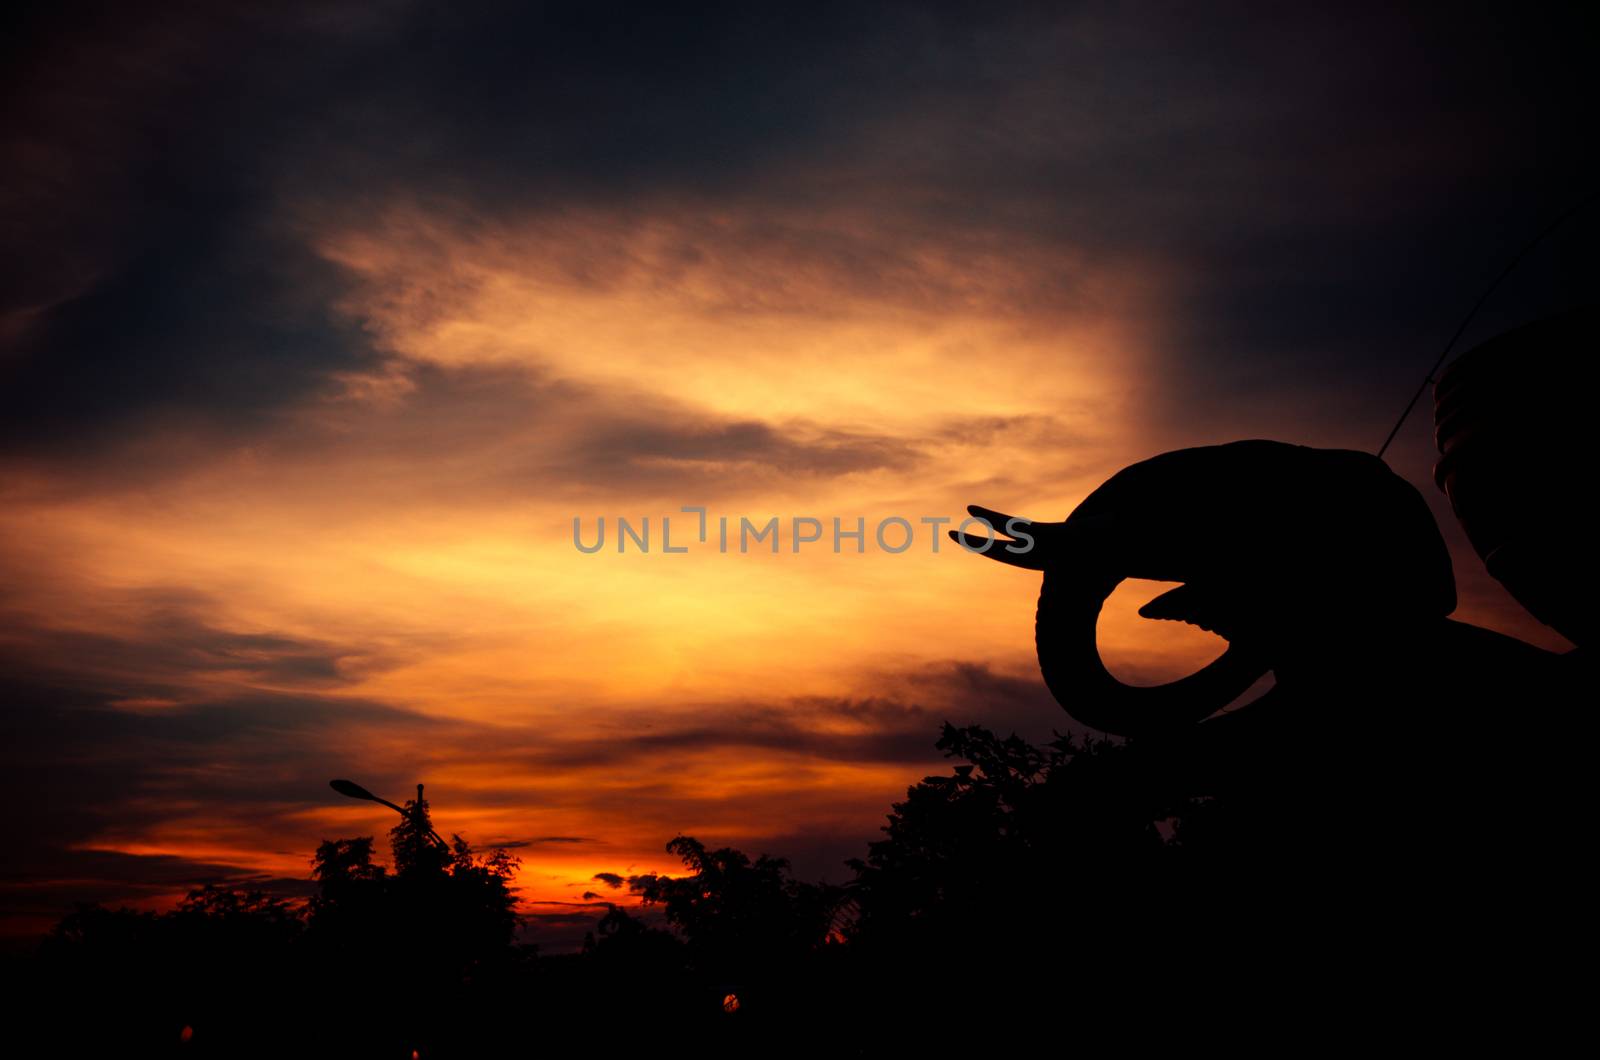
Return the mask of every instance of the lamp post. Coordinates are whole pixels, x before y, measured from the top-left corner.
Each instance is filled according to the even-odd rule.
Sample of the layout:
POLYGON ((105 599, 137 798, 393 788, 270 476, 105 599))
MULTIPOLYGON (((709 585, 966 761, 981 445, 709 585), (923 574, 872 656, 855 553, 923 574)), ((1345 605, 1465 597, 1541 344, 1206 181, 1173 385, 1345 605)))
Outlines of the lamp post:
MULTIPOLYGON (((358 800, 375 802, 393 809, 403 817, 413 817, 404 808, 390 801, 377 796, 358 784, 345 779, 334 779, 329 782, 331 788, 341 795, 358 800)), ((418 783, 417 790, 415 819, 419 827, 422 822, 423 784, 418 783)), ((451 847, 430 827, 426 834, 444 850, 448 852, 451 847)))
MULTIPOLYGON (((417 793, 414 812, 410 815, 403 807, 376 795, 359 785, 347 779, 334 779, 329 782, 331 788, 341 795, 358 800, 375 802, 393 809, 403 817, 413 819, 420 829, 424 819, 423 810, 423 783, 417 783, 417 793)), ((450 846, 430 827, 425 834, 447 854, 450 854, 450 846)), ((414 1048, 411 1053, 412 1060, 418 1060, 420 1051, 414 1048)))

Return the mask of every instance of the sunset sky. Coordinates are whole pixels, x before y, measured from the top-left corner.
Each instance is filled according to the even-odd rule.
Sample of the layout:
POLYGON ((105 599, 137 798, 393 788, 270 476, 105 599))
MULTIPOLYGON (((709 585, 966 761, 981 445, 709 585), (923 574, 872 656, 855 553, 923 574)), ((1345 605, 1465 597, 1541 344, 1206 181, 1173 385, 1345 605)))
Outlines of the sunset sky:
MULTIPOLYGON (((1122 465, 1173 448, 1256 436, 1374 451, 1461 316, 1514 252, 1592 182, 1587 28, 1529 10, 1291 14, 1282 5, 811 5, 657 8, 367 4, 118 6, 7 16, 0 357, 0 752, 8 803, 0 930, 33 933, 84 899, 159 908, 201 881, 248 881, 303 894, 319 839, 386 831, 393 813, 335 796, 326 781, 345 775, 396 801, 426 781, 440 831, 515 848, 534 940, 567 945, 611 892, 594 874, 672 870, 664 844, 676 834, 792 857, 801 876, 841 881, 905 788, 936 768, 941 720, 1045 737, 1070 725, 1039 682, 1031 636, 1038 577, 940 547, 922 517, 960 519, 968 502, 1055 520, 1122 465), (717 517, 784 524, 779 553, 715 548, 717 517), (615 551, 617 517, 652 523, 651 554, 615 551), (916 526, 911 549, 885 553, 871 531, 890 515, 916 526), (832 518, 867 521, 865 551, 832 552, 832 518), (792 551, 792 518, 822 519, 824 540, 792 551), (603 515, 608 546, 592 556, 573 547, 574 517, 590 541, 603 515), (710 511, 711 542, 694 541, 696 504, 710 511), (688 553, 660 552, 662 517, 688 553)), ((1463 618, 1560 648, 1483 573, 1431 482, 1430 410, 1424 401, 1389 457, 1430 498, 1455 555, 1463 618)), ((1221 650, 1207 633, 1136 619, 1151 586, 1125 585, 1101 623, 1107 662, 1130 681, 1176 677, 1221 650)), ((1473 325, 1464 346, 1538 314, 1570 291, 1582 227, 1542 247, 1473 325)), ((1318 556, 1283 577, 1316 582, 1318 556)))

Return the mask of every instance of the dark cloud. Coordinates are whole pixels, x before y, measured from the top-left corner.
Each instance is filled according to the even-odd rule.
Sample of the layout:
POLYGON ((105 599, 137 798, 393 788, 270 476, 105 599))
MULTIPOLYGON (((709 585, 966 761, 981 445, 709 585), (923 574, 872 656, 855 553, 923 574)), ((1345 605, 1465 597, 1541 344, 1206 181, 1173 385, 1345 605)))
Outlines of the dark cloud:
MULTIPOLYGON (((236 865, 99 850, 110 836, 159 836, 175 819, 210 813, 262 831, 263 840, 286 815, 315 802, 330 777, 343 774, 373 732, 424 740, 453 726, 384 704, 338 693, 350 679, 342 670, 352 660, 374 661, 367 649, 271 633, 234 631, 215 618, 217 602, 185 590, 98 594, 127 620, 124 633, 88 632, 51 617, 11 609, 0 635, 0 798, 27 811, 9 814, 0 829, 0 848, 5 851, 4 887, 27 912, 54 893, 57 915, 78 896, 126 901, 205 882, 242 881, 265 887, 255 873, 236 865)), ((373 762, 372 781, 401 791, 393 762, 373 762)), ((304 885, 267 881, 276 890, 304 885)))
POLYGON ((160 422, 165 429, 244 433, 260 429, 275 410, 323 386, 330 373, 370 363, 371 351, 355 326, 331 314, 342 280, 287 224, 277 207, 272 185, 307 103, 292 69, 276 64, 294 33, 285 25, 272 30, 256 12, 187 9, 141 18, 108 6, 79 16, 34 19, 36 36, 16 74, 21 101, 2 131, 7 154, 18 163, 19 193, 0 214, 7 239, 6 269, 17 279, 6 314, 0 444, 31 454, 92 452, 160 422))
MULTIPOLYGON (((5 781, 36 811, 10 825, 63 843, 82 839, 103 823, 140 829, 156 823, 164 812, 210 804, 244 816, 304 804, 351 764, 365 732, 380 731, 421 739, 440 738, 454 726, 375 702, 283 692, 238 692, 195 703, 154 709, 120 709, 110 706, 109 677, 97 674, 70 685, 53 676, 35 680, 24 662, 6 657, 4 672, 5 781)), ((372 781, 398 791, 402 780, 386 771, 372 781)))
MULTIPOLYGON (((367 334, 332 310, 349 281, 309 249, 306 224, 363 214, 401 194, 457 221, 638 202, 867 209, 957 245, 977 231, 998 247, 1057 244, 1087 255, 1157 264, 1167 281, 1166 378, 1151 381, 1157 416, 1173 435, 1270 423, 1285 401, 1370 434, 1471 298, 1521 239, 1592 180, 1592 148, 1581 130, 1593 17, 1576 8, 1543 11, 1259 8, 1151 9, 985 5, 983 12, 916 5, 709 6, 687 15, 643 5, 177 5, 159 16, 112 7, 71 17, 38 13, 16 26, 5 141, 18 191, 3 214, 14 302, 6 316, 1 418, 7 447, 38 454, 90 450, 159 424, 235 437, 379 356, 367 334)), ((666 460, 705 460, 769 428, 732 422, 683 433, 601 432, 600 442, 660 446, 666 460)), ((1550 253, 1529 268, 1549 282, 1504 302, 1486 325, 1591 285, 1592 255, 1550 253)), ((854 441, 818 439, 802 454, 776 448, 778 460, 852 468, 865 458, 854 441)), ((895 275, 893 264, 836 251, 840 268, 866 286, 895 275)))
POLYGON ((516 849, 549 844, 575 844, 591 842, 588 838, 569 836, 545 836, 526 839, 505 840, 487 839, 484 845, 508 849, 516 849))
POLYGON ((624 878, 620 875, 615 873, 603 872, 594 875, 592 878, 602 882, 612 889, 618 889, 624 884, 624 878))
MULTIPOLYGON (((49 908, 57 918, 76 901, 125 901, 171 893, 208 882, 227 882, 285 893, 304 893, 316 836, 304 835, 307 877, 288 881, 264 878, 241 865, 119 853, 97 848, 118 836, 153 837, 159 845, 176 820, 209 815, 266 838, 297 810, 316 804, 329 779, 359 757, 370 733, 423 732, 429 721, 383 705, 286 694, 247 694, 195 705, 140 712, 105 707, 105 694, 82 687, 106 683, 89 677, 77 687, 28 680, 25 663, 0 656, 0 795, 15 809, 0 830, 5 853, 0 892, 17 915, 32 922, 49 908)), ((373 783, 403 790, 390 762, 372 762, 373 783)), ((0 924, 0 935, 16 931, 17 923, 0 924)))
POLYGON ((334 267, 303 248, 271 234, 247 235, 259 222, 242 220, 246 232, 214 240, 180 231, 96 282, 90 290, 34 314, 6 350, 0 385, 0 444, 19 454, 83 451, 123 442, 130 430, 149 430, 157 420, 161 430, 200 436, 258 431, 270 424, 272 412, 327 387, 332 374, 374 364, 373 353, 353 322, 337 318, 326 298, 342 284, 334 267))
MULTIPOLYGON (((1054 730, 1079 731, 1055 703, 1036 674, 1004 674, 985 664, 962 662, 859 675, 860 684, 876 693, 859 697, 815 696, 706 701, 687 714, 663 716, 657 707, 615 712, 609 727, 615 735, 553 737, 549 732, 503 728, 494 729, 492 746, 476 753, 476 758, 514 773, 538 775, 600 768, 611 774, 634 777, 616 807, 627 813, 631 802, 651 793, 664 797, 645 767, 673 761, 678 756, 744 749, 764 752, 776 770, 792 769, 796 784, 812 783, 809 763, 887 763, 905 765, 911 777, 918 767, 941 760, 934 746, 944 721, 959 725, 979 724, 1036 740, 1048 740, 1054 730)), ((521 794, 482 794, 484 805, 518 805, 521 794)), ((611 794, 584 791, 584 806, 599 805, 611 794)), ((695 798, 675 790, 669 796, 687 805, 695 798)), ((721 797, 710 793, 703 798, 714 803, 721 797)))
POLYGON ((312 893, 313 885, 308 873, 303 877, 278 877, 241 870, 238 866, 165 855, 139 855, 99 849, 37 848, 30 844, 14 868, 8 868, 0 882, 0 952, 30 945, 76 905, 96 902, 122 904, 162 899, 210 884, 256 891, 287 898, 302 898, 312 893))
POLYGON ((806 476, 833 476, 868 470, 910 468, 923 457, 912 444, 890 437, 796 425, 787 432, 757 420, 711 424, 640 422, 605 425, 580 439, 575 448, 581 462, 612 480, 654 477, 663 469, 672 469, 687 480, 696 468, 714 476, 754 469, 779 474, 789 481, 806 476))
POLYGON ((324 386, 335 373, 372 364, 375 352, 358 326, 333 314, 345 280, 311 251, 302 224, 328 211, 346 212, 399 191, 455 209, 568 206, 576 196, 612 201, 646 186, 734 186, 754 165, 792 157, 823 136, 851 83, 829 73, 829 20, 807 13, 753 15, 736 7, 688 18, 653 11, 491 3, 449 13, 430 4, 187 7, 136 17, 112 7, 70 18, 24 18, 10 97, 23 100, 2 132, 21 187, 4 212, 7 268, 19 281, 5 317, 4 444, 45 454, 93 447, 168 420, 231 434, 250 431, 286 405, 324 386))
POLYGON ((545 497, 626 499, 635 504, 686 497, 713 499, 805 480, 834 478, 862 472, 912 469, 928 458, 922 441, 863 431, 845 431, 798 419, 774 423, 725 417, 656 396, 553 379, 536 370, 497 366, 443 367, 417 364, 399 373, 406 389, 391 402, 322 408, 257 449, 262 459, 313 460, 325 466, 357 469, 377 463, 404 463, 403 481, 375 474, 362 486, 369 490, 393 480, 399 499, 534 495, 545 497))
POLYGON ((31 671, 77 687, 98 688, 114 699, 159 698, 181 695, 197 676, 218 674, 257 684, 303 688, 333 688, 393 664, 382 649, 371 645, 336 644, 301 637, 231 630, 217 624, 218 601, 191 590, 155 589, 95 594, 122 614, 128 633, 83 630, 56 624, 47 616, 0 608, 7 630, 0 634, 0 648, 29 661, 31 671))
POLYGON ((861 699, 805 699, 790 703, 750 705, 719 705, 719 709, 705 713, 714 720, 705 725, 657 733, 642 733, 630 739, 624 754, 647 748, 663 756, 682 750, 720 747, 760 749, 799 757, 841 761, 926 762, 943 717, 922 704, 889 698, 872 697, 861 699), (854 722, 855 732, 837 732, 816 724, 824 718, 854 722))

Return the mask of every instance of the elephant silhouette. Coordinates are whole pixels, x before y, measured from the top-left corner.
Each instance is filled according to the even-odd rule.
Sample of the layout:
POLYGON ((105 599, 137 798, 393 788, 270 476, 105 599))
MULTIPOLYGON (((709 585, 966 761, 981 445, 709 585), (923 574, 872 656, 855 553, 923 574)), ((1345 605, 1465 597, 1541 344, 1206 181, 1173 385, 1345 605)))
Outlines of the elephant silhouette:
MULTIPOLYGON (((1060 522, 1033 521, 975 505, 968 512, 1004 530, 1011 549, 955 532, 953 538, 1001 563, 1043 573, 1034 632, 1041 675, 1056 701, 1084 726, 1125 737, 1153 780, 1226 809, 1195 839, 1195 895, 1232 925, 1191 942, 1215 953, 1253 939, 1252 953, 1293 975, 1315 962, 1347 963, 1361 949, 1378 995, 1397 1005, 1427 993, 1457 1016, 1518 997, 1531 1012, 1560 985, 1526 971, 1540 962, 1537 947, 1592 920, 1577 889, 1589 703, 1595 566, 1587 505, 1593 370, 1581 313, 1527 324, 1463 354, 1438 379, 1435 414, 1441 458, 1435 476, 1487 567, 1532 613, 1578 646, 1558 653, 1455 619, 1457 588, 1446 544, 1422 494, 1373 454, 1255 439, 1164 453, 1116 472, 1060 522), (1188 622, 1224 637, 1227 650, 1196 674, 1156 687, 1127 687, 1105 670, 1095 640, 1102 603, 1126 577, 1182 583, 1141 608, 1146 618, 1188 622), (1241 707, 1224 711, 1269 672, 1274 687, 1241 707)), ((1322 990, 1349 987, 1322 975, 1322 990)))

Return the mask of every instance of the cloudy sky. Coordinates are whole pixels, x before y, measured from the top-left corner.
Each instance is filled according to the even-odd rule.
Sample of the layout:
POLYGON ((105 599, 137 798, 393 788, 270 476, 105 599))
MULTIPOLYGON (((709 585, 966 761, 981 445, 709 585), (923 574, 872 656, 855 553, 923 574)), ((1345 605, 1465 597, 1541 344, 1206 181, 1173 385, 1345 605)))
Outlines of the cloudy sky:
MULTIPOLYGON (((941 761, 933 746, 943 719, 1046 736, 1068 722, 1041 687, 1031 653, 1034 577, 943 548, 920 518, 959 517, 969 501, 1054 519, 1120 466, 1170 448, 1253 437, 1374 450, 1465 310, 1524 241, 1591 189, 1589 26, 1560 9, 1325 5, 801 5, 651 6, 362 4, 50 7, 5 15, 0 363, 0 760, 8 800, 1 927, 26 933, 86 898, 158 907, 200 880, 260 880, 295 891, 318 839, 386 830, 385 810, 338 799, 326 780, 347 775, 396 800, 426 780, 440 828, 521 854, 523 894, 553 940, 589 916, 594 873, 671 869, 663 844, 677 833, 792 857, 804 875, 841 880, 897 795, 941 761), (717 517, 781 520, 780 552, 715 548, 717 517), (617 517, 652 522, 652 552, 614 551, 617 517), (916 524, 912 548, 885 552, 871 528, 890 515, 916 524), (869 527, 864 551, 831 551, 832 518, 869 527), (793 551, 792 518, 822 519, 824 541, 793 551), (602 516, 613 537, 592 556, 573 547, 574 517, 590 541, 602 516), (689 552, 660 552, 664 516, 689 552), (696 504, 710 512, 710 543, 694 541, 696 504)), ((1467 344, 1568 301, 1590 279, 1593 226, 1570 225, 1533 255, 1468 332, 1467 344)), ((1136 620, 1152 586, 1125 586, 1101 623, 1107 660, 1129 680, 1176 676, 1221 650, 1208 634, 1136 620)), ((1433 487, 1426 402, 1389 457, 1431 499, 1455 551, 1464 618, 1559 647, 1483 574, 1433 487)))

